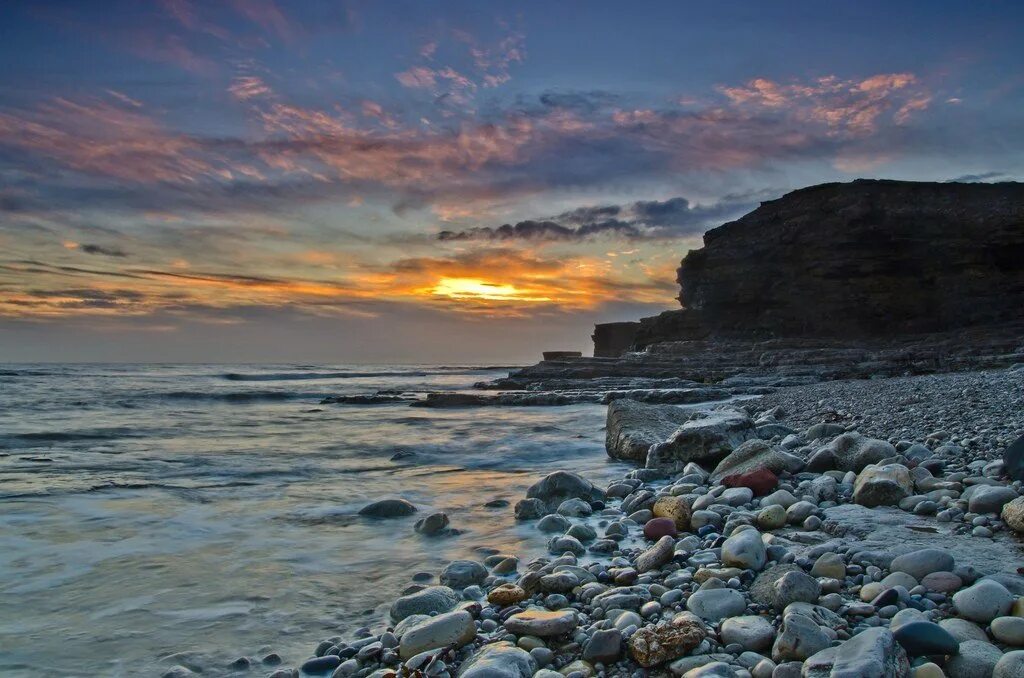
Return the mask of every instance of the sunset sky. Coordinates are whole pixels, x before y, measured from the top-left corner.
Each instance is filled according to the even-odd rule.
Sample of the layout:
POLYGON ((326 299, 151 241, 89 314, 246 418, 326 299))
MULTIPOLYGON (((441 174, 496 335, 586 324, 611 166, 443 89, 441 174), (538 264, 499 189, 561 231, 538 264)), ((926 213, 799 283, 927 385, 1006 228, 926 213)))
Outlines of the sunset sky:
POLYGON ((677 306, 674 268, 704 232, 798 186, 863 177, 989 181, 1024 179, 1024 4, 1013 2, 453 2, 206 0, 39 2, 11 0, 0 9, 0 361, 120 361, 517 362, 535 359, 543 349, 589 349, 593 322, 633 319, 677 306))

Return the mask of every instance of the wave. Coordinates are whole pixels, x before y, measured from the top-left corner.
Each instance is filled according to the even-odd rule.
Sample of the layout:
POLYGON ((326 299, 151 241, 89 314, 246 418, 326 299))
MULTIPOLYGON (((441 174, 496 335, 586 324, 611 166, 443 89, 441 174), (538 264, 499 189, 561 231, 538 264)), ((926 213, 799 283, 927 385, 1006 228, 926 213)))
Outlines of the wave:
POLYGON ((422 377, 442 375, 448 375, 460 372, 475 372, 495 370, 509 370, 518 368, 507 366, 433 366, 428 369, 399 369, 376 371, 349 371, 315 372, 306 371, 266 373, 244 373, 230 372, 219 375, 223 379, 231 381, 276 381, 311 380, 387 377, 422 377))
POLYGON ((280 401, 298 399, 322 399, 328 395, 324 393, 285 391, 247 391, 216 393, 204 391, 173 391, 153 394, 147 397, 154 399, 188 400, 199 401, 249 402, 254 401, 280 401))

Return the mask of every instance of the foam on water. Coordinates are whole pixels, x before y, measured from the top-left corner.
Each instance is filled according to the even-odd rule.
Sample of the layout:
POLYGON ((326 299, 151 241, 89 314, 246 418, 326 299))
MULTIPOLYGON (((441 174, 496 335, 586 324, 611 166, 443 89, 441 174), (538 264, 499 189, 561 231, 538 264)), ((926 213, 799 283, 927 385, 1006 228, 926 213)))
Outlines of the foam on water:
POLYGON ((0 365, 0 672, 4 675, 157 675, 173 662, 201 666, 205 675, 228 675, 231 660, 277 652, 292 666, 304 660, 319 639, 385 623, 385 608, 418 571, 436 572, 453 557, 480 557, 479 546, 534 555, 543 552, 544 534, 514 522, 511 507, 487 508, 485 502, 502 498, 514 503, 534 480, 556 468, 572 468, 602 484, 626 469, 607 460, 603 447, 604 407, 586 404, 554 408, 415 409, 406 404, 318 405, 322 396, 394 391, 462 390, 502 372, 468 366, 200 366, 0 365), (431 540, 412 531, 416 516, 388 521, 367 520, 355 514, 369 500, 405 496, 425 513, 443 509, 462 535, 431 540))

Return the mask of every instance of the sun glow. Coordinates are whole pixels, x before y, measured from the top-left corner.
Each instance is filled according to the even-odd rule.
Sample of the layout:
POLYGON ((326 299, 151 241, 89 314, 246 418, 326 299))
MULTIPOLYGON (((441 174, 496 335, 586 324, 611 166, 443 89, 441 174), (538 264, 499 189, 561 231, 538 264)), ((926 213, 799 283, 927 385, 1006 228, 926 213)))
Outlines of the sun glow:
POLYGON ((552 301, 549 297, 539 296, 528 290, 520 289, 510 284, 495 283, 475 278, 456 278, 442 277, 431 290, 431 294, 457 299, 503 301, 516 301, 541 302, 552 301))

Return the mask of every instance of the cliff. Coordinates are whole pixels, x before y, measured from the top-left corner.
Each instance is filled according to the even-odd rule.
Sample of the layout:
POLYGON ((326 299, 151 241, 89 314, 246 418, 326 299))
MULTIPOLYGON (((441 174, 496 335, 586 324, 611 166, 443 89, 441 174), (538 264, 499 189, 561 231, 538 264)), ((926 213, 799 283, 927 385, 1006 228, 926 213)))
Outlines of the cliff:
POLYGON ((687 253, 678 271, 683 309, 642 320, 635 347, 667 341, 723 337, 751 339, 785 337, 879 338, 1008 323, 1024 317, 1024 184, 938 183, 860 180, 849 183, 824 184, 794 191, 704 235, 704 248, 687 253))

